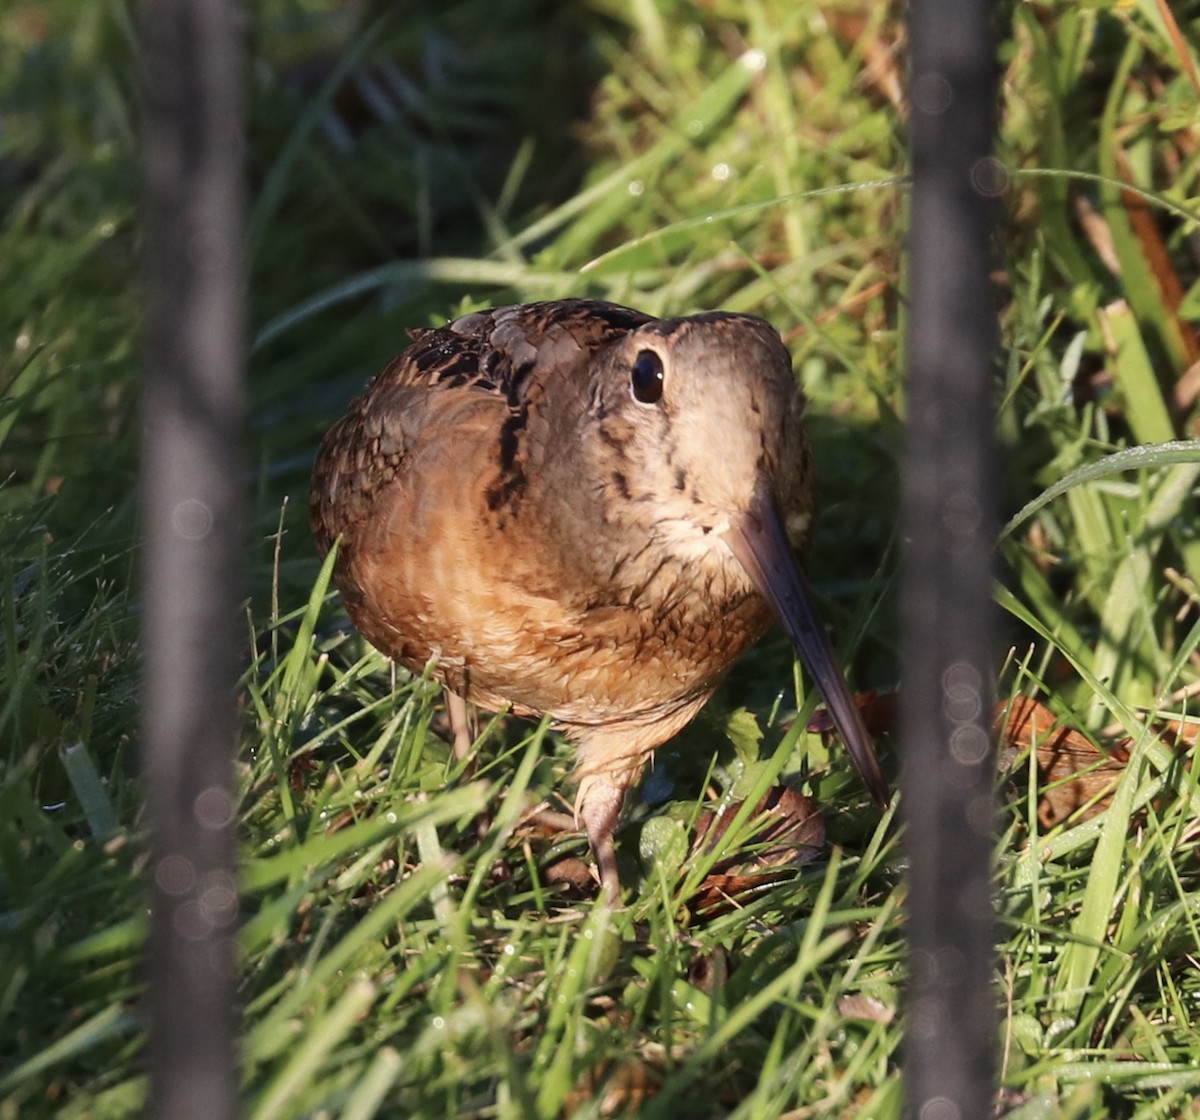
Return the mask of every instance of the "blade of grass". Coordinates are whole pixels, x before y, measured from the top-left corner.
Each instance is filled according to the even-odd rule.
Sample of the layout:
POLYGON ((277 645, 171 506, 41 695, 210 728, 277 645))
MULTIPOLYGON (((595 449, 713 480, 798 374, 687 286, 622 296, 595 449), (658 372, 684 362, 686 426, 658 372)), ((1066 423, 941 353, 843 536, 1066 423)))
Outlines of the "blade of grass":
POLYGON ((112 1004, 93 1016, 0 1077, 0 1093, 12 1089, 33 1077, 80 1057, 111 1039, 135 1033, 143 1028, 139 1018, 119 1004, 112 1004))
POLYGON ((353 1027, 356 1020, 366 1013, 376 997, 376 986, 363 980, 353 982, 329 1011, 325 1013, 311 1025, 285 1065, 266 1087, 258 1102, 248 1112, 250 1120, 273 1120, 291 1112, 304 1090, 319 1073, 322 1064, 353 1027))
POLYGON ((339 1120, 369 1120, 378 1114, 389 1091, 403 1069, 403 1059, 397 1050, 388 1045, 377 1051, 368 1068, 350 1095, 340 1114, 339 1120))
POLYGON ((590 260, 581 266, 580 274, 601 277, 617 273, 631 272, 663 263, 673 247, 691 244, 695 230, 737 218, 752 216, 786 205, 828 197, 880 189, 892 189, 909 185, 907 178, 897 177, 813 189, 732 206, 713 209, 700 215, 679 220, 657 227, 651 232, 629 241, 590 260))
POLYGON ((611 966, 612 913, 607 906, 597 905, 585 919, 563 968, 542 1037, 539 1041, 535 1064, 541 1071, 538 1081, 536 1100, 538 1116, 548 1120, 559 1115, 572 1085, 572 1073, 579 1036, 586 1026, 586 991, 595 986, 611 966))
POLYGON ((366 28, 352 45, 340 57, 315 96, 310 99, 296 121, 284 146, 271 165, 256 199, 246 218, 247 267, 255 262, 269 226, 285 197, 296 163, 309 139, 330 107, 338 87, 367 54, 387 25, 390 16, 385 15, 366 28))
POLYGON ((387 837, 411 830, 426 821, 443 824, 482 812, 486 804, 481 783, 474 783, 455 789, 447 790, 428 800, 401 805, 384 813, 331 832, 310 834, 304 842, 271 856, 242 861, 240 889, 248 893, 257 893, 275 884, 292 880, 318 867, 335 864, 351 853, 371 845, 387 837))
POLYGON ((1078 468, 1043 491, 1019 510, 1005 525, 1000 534, 1001 538, 1010 536, 1014 530, 1055 499, 1073 488, 1106 476, 1136 469, 1154 469, 1179 464, 1200 464, 1200 441, 1188 440, 1177 440, 1161 444, 1131 448, 1113 453, 1097 461, 1078 468))
POLYGON ((1100 310, 1099 315, 1112 361, 1113 374, 1123 393, 1127 418, 1137 440, 1140 444, 1163 444, 1172 440, 1175 434, 1160 384, 1156 376, 1142 337, 1141 321, 1125 301, 1117 301, 1100 310))
MULTIPOLYGON (((1104 816, 1079 915, 1072 924, 1072 932, 1095 943, 1103 941, 1116 905, 1117 884, 1124 860, 1129 823, 1137 796, 1141 792, 1143 767, 1148 760, 1165 773, 1175 759, 1157 740, 1148 721, 1133 740, 1125 766, 1104 816)), ((1074 942, 1066 946, 1056 978, 1054 1008, 1076 1014, 1090 990, 1100 951, 1097 947, 1074 942)), ((1171 667, 1157 706, 1161 707, 1167 690, 1200 643, 1200 623, 1196 623, 1171 667)))
POLYGON ((84 743, 75 743, 62 750, 62 761, 72 787, 78 798, 90 831, 97 842, 103 843, 118 831, 118 818, 90 753, 84 743))
POLYGON ((430 890, 449 873, 449 865, 422 867, 388 893, 335 944, 312 969, 299 976, 284 996, 249 1032, 242 1048, 248 1070, 277 1052, 289 1042, 290 1032, 285 1025, 308 1004, 320 1002, 327 993, 326 988, 337 974, 353 969, 356 956, 365 950, 378 944, 384 931, 399 921, 427 898, 430 890))
MULTIPOLYGON (((1163 669, 1166 655, 1160 649, 1154 629, 1153 604, 1147 602, 1148 591, 1152 586, 1157 552, 1171 524, 1178 518, 1191 497, 1200 473, 1200 463, 1172 467, 1157 481, 1144 515, 1140 518, 1137 539, 1127 536, 1126 554, 1115 573, 1100 616, 1100 632, 1092 664, 1092 672, 1128 703, 1143 704, 1147 702, 1163 669), (1148 671, 1153 671, 1154 679, 1148 679, 1148 671)), ((1098 717, 1105 703, 1097 695, 1093 714, 1098 717)))

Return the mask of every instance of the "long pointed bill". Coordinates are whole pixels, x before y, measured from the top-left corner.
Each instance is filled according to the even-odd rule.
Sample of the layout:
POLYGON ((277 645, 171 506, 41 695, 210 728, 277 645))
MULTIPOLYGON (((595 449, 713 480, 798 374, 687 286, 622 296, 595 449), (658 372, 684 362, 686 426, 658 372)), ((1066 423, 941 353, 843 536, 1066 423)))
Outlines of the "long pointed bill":
POLYGON ((815 680, 866 788, 881 808, 888 806, 890 791, 858 709, 854 703, 828 637, 813 606, 811 594, 800 571, 773 502, 760 499, 754 508, 738 517, 724 536, 736 557, 762 595, 770 602, 811 677, 815 680))

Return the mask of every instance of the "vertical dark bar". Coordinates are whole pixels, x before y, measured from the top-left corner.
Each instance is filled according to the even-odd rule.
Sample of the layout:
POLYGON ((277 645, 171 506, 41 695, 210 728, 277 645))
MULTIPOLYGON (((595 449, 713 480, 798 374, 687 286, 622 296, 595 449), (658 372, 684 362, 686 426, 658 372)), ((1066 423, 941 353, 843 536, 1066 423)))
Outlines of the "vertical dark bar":
POLYGON ((145 0, 142 12, 146 69, 144 261, 148 294, 143 393, 143 757, 148 824, 151 832, 152 923, 148 949, 146 1004, 149 1021, 150 1115, 175 1120, 231 1120, 237 1113, 233 931, 237 910, 234 859, 232 764, 237 725, 235 694, 239 663, 239 604, 242 596, 240 474, 242 323, 241 187, 242 131, 240 42, 234 20, 234 0, 145 0))
POLYGON ((996 1033, 990 864, 993 832, 991 555, 995 538, 991 401, 997 349, 997 300, 990 282, 994 197, 1003 187, 1003 170, 991 155, 999 82, 994 5, 988 0, 911 0, 910 138, 913 180, 909 275, 908 420, 903 496, 905 555, 901 602, 903 628, 902 785, 910 866, 910 977, 904 1057, 908 1114, 917 1120, 965 1120, 992 1116, 994 1110, 996 1033))

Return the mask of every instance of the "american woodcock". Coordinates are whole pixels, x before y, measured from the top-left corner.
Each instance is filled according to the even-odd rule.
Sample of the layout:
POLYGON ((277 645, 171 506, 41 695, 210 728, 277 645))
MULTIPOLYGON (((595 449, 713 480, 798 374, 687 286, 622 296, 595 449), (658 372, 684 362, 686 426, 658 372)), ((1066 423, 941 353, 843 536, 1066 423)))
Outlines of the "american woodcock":
POLYGON ((721 311, 663 320, 608 302, 575 299, 483 310, 438 328, 411 330, 412 345, 373 380, 321 443, 312 480, 311 523, 322 556, 341 537, 334 577, 351 620, 372 645, 415 672, 435 658, 435 673, 453 696, 452 719, 462 735, 466 700, 527 715, 547 714, 577 746, 575 818, 587 835, 606 894, 619 892, 613 837, 623 799, 654 751, 698 713, 732 663, 779 617, 823 695, 866 786, 881 806, 889 790, 796 561, 814 514, 813 469, 803 422, 804 400, 778 332, 758 318, 721 311))

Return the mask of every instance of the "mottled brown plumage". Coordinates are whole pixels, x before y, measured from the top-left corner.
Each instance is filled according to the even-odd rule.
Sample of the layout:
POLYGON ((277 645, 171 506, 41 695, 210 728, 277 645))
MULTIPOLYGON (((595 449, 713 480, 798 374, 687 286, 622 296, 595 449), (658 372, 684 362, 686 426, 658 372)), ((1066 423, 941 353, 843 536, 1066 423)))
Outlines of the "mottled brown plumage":
POLYGON ((780 615, 817 680, 873 796, 885 802, 887 788, 801 580, 792 550, 802 544, 814 507, 810 453, 802 422, 803 400, 779 335, 759 318, 721 312, 664 320, 601 301, 566 300, 481 311, 440 328, 412 331, 413 344, 376 378, 327 435, 317 456, 310 517, 321 554, 341 537, 335 579, 354 625, 381 651, 416 672, 436 658, 436 674, 454 694, 493 709, 508 704, 521 715, 549 714, 578 747, 576 818, 589 837, 606 890, 618 889, 612 839, 623 796, 655 749, 692 718, 736 658, 780 615))

